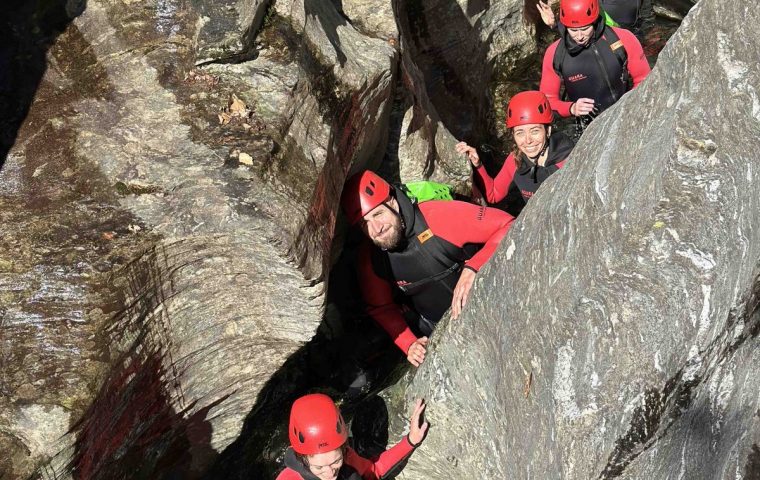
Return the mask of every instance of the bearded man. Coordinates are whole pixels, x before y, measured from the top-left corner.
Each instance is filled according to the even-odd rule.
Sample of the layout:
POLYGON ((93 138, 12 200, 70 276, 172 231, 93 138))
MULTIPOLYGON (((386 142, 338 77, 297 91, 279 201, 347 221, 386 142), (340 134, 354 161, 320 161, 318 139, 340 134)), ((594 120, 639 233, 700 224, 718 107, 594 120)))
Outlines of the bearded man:
POLYGON ((460 201, 434 200, 416 204, 401 189, 395 188, 372 171, 363 171, 351 177, 344 188, 341 203, 350 224, 359 226, 368 240, 359 249, 358 268, 361 291, 370 316, 385 330, 414 366, 419 366, 424 360, 428 338, 445 312, 451 307, 453 320, 458 317, 466 303, 477 272, 489 260, 515 219, 505 212, 460 201))

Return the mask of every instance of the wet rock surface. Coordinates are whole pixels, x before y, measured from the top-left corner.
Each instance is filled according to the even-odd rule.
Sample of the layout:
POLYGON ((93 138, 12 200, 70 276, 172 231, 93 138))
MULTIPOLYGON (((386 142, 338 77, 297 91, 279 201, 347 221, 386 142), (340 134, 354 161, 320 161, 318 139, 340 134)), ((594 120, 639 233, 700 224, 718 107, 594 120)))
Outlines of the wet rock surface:
MULTIPOLYGON (((336 55, 327 55, 275 12, 261 33, 256 59, 247 64, 195 67, 204 51, 198 5, 187 2, 91 2, 48 52, 48 67, 28 116, 0 176, 3 229, 0 281, 3 286, 3 363, 0 446, 8 453, 0 465, 7 478, 25 478, 34 471, 46 478, 198 477, 237 436, 268 379, 313 336, 323 317, 324 279, 329 272, 337 198, 351 161, 369 163, 384 138, 384 103, 393 80, 395 51, 385 41, 361 38, 362 55, 353 54, 345 76, 336 55)), ((329 37, 315 16, 309 35, 329 37)), ((291 392, 273 392, 274 401, 291 392)))
MULTIPOLYGON (((264 21, 271 0, 227 0, 223 1, 203 0, 191 4, 198 14, 201 25, 196 38, 196 63, 201 64, 216 61, 231 61, 243 58, 250 53, 254 43, 255 37, 264 21)), ((166 3, 164 8, 167 14, 171 16, 172 3, 166 3)))
POLYGON ((361 452, 377 453, 388 437, 368 439, 360 430, 386 429, 372 414, 381 406, 376 397, 354 409, 353 402, 384 381, 399 362, 398 353, 370 319, 360 316, 350 254, 333 265, 343 231, 335 229, 338 196, 348 170, 382 166, 389 177, 407 181, 428 178, 468 188, 469 165, 452 150, 458 138, 475 143, 499 134, 499 98, 517 85, 538 45, 521 22, 519 2, 406 2, 287 0, 274 1, 104 0, 42 1, 21 3, 9 16, 16 44, 1 44, 0 67, 0 91, 20 93, 10 106, 5 95, 0 100, 4 112, 0 182, 0 313, 2 320, 0 387, 0 478, 268 478, 279 468, 288 403, 296 396, 316 387, 344 400, 361 452), (335 268, 337 279, 326 296, 327 279, 335 268))
POLYGON ((471 169, 464 158, 456 154, 453 147, 460 140, 477 146, 495 137, 501 130, 497 125, 503 117, 499 104, 506 90, 515 89, 523 75, 530 56, 537 55, 537 44, 531 32, 522 22, 521 1, 487 2, 457 2, 453 0, 442 0, 430 2, 392 2, 398 25, 402 54, 402 72, 408 99, 396 131, 398 147, 390 157, 398 162, 402 182, 422 177, 455 184, 467 183, 471 169))
POLYGON ((392 440, 400 434, 408 404, 417 396, 428 398, 431 432, 399 478, 627 478, 758 478, 759 396, 757 386, 760 369, 757 334, 760 330, 760 215, 759 165, 751 139, 760 138, 758 63, 760 45, 747 28, 760 20, 760 6, 704 0, 697 4, 662 53, 650 78, 592 124, 562 171, 550 179, 528 205, 498 253, 482 271, 464 316, 438 326, 429 358, 408 383, 385 393, 391 409, 392 440), (744 18, 746 22, 726 24, 724 18, 744 18))

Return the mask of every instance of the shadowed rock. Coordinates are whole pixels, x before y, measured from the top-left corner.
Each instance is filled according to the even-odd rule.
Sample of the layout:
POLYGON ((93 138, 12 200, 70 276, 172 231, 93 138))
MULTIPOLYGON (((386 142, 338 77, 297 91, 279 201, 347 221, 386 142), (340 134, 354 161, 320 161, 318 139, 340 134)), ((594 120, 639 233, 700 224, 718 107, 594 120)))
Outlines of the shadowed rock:
POLYGON ((405 387, 387 392, 395 432, 401 431, 401 415, 414 397, 423 396, 429 401, 430 435, 399 478, 637 479, 646 478, 759 478, 757 452, 760 363, 757 334, 760 330, 760 166, 753 143, 760 135, 759 41, 749 28, 760 20, 759 5, 703 0, 694 8, 662 53, 651 77, 593 123, 573 153, 565 169, 550 179, 530 202, 492 261, 482 270, 469 304, 460 320, 444 322, 435 333, 430 356, 405 387), (743 22, 724 23, 725 18, 743 18, 743 22))
POLYGON ((497 135, 502 116, 498 103, 503 90, 512 82, 519 81, 530 55, 537 55, 536 43, 522 23, 520 12, 523 3, 516 1, 502 2, 441 0, 432 2, 393 2, 400 33, 404 86, 408 91, 409 102, 397 133, 398 141, 397 156, 402 182, 425 178, 463 185, 468 182, 470 171, 469 163, 454 151, 454 145, 461 140, 477 146, 497 135))
POLYGON ((301 7, 307 27, 272 17, 253 63, 194 68, 204 50, 197 41, 202 23, 196 10, 183 2, 149 2, 136 9, 129 1, 90 1, 86 10, 58 40, 26 123, 2 173, 1 214, 14 225, 3 230, 3 258, 14 258, 0 265, 0 284, 15 289, 3 296, 3 371, 0 407, 0 446, 11 455, 0 463, 5 472, 26 476, 40 464, 39 475, 51 478, 197 477, 237 435, 269 378, 314 335, 323 315, 324 281, 329 271, 339 192, 349 167, 380 161, 396 53, 385 41, 364 37, 349 27, 338 27, 336 12, 319 6, 301 7), (239 120, 221 124, 217 117, 234 93, 247 104, 247 113, 239 120), (280 27, 290 38, 272 35, 280 27))

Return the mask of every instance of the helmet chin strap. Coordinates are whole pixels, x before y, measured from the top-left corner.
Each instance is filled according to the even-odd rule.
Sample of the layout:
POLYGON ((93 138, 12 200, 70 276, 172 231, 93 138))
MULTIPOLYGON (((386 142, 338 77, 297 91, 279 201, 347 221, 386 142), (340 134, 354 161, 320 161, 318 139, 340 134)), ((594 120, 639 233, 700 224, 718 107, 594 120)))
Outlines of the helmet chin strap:
POLYGON ((389 196, 390 197, 381 204, 385 206, 399 218, 401 225, 402 232, 403 231, 405 231, 406 227, 404 218, 403 217, 400 213, 400 206, 397 199, 396 198, 396 203, 399 210, 398 211, 392 207, 389 203, 389 199, 393 197, 389 196))
POLYGON ((537 160, 545 153, 548 148, 548 140, 547 140, 544 145, 543 147, 537 155, 533 157, 528 157, 533 163, 537 163, 537 160))

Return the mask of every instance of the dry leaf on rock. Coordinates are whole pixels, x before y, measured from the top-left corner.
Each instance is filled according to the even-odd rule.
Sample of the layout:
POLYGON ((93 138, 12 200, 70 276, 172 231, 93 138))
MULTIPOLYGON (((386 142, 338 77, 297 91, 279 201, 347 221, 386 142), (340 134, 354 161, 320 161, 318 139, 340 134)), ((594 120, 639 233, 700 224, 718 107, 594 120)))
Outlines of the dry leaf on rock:
POLYGON ((242 164, 250 166, 254 165, 253 164, 253 160, 252 156, 244 152, 241 152, 238 156, 238 161, 242 164))
POLYGON ((242 117, 247 115, 248 110, 246 104, 241 100, 233 93, 231 95, 228 107, 229 111, 234 115, 240 116, 242 117))

